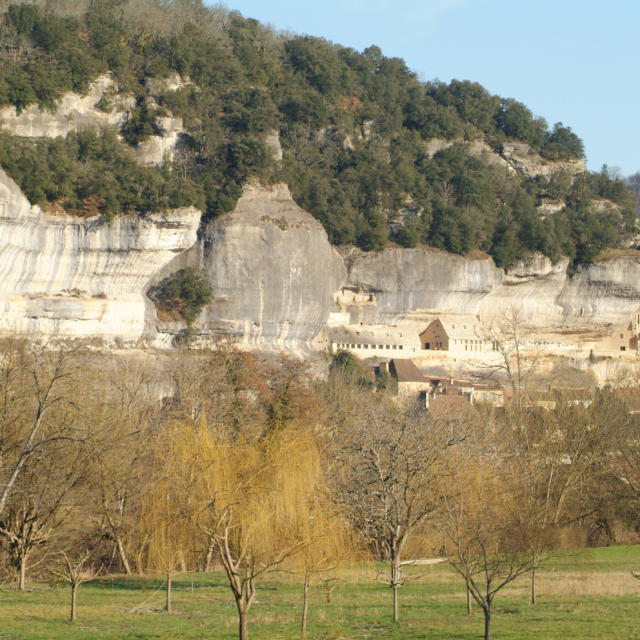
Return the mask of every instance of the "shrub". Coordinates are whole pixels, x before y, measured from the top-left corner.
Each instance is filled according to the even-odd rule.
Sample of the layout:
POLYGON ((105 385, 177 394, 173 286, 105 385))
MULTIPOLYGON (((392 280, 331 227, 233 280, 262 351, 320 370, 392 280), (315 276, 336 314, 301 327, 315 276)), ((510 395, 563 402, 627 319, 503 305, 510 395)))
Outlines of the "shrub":
POLYGON ((155 303, 158 309, 172 319, 184 320, 190 327, 203 309, 212 299, 210 286, 206 277, 198 268, 188 267, 170 275, 150 290, 149 296, 155 303))

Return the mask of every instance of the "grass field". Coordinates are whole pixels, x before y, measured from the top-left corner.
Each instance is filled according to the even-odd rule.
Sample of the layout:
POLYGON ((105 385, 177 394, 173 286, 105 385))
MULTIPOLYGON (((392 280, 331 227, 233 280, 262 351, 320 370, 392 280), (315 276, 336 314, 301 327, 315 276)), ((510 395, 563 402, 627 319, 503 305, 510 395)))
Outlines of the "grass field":
MULTIPOLYGON (((233 639, 236 635, 235 608, 222 573, 185 575, 175 579, 174 615, 162 613, 163 594, 161 579, 132 577, 103 578, 80 587, 77 623, 67 622, 69 589, 36 582, 31 591, 20 593, 6 586, 0 593, 0 639, 22 640, 173 639, 233 639)), ((621 546, 587 551, 554 558, 539 575, 539 604, 532 608, 528 603, 528 582, 526 577, 498 595, 493 622, 493 637, 499 640, 640 639, 640 583, 630 575, 630 569, 640 569, 640 546, 621 546)), ((332 592, 330 604, 321 585, 312 588, 309 640, 341 640, 361 638, 388 638, 396 640, 438 639, 481 639, 483 617, 478 609, 468 617, 462 584, 446 565, 421 566, 411 569, 416 579, 401 589, 401 622, 395 626, 390 619, 390 589, 377 581, 379 565, 341 570, 338 585, 332 592)), ((278 573, 259 585, 258 600, 250 614, 250 635, 253 640, 292 639, 299 637, 301 589, 295 576, 278 573)))

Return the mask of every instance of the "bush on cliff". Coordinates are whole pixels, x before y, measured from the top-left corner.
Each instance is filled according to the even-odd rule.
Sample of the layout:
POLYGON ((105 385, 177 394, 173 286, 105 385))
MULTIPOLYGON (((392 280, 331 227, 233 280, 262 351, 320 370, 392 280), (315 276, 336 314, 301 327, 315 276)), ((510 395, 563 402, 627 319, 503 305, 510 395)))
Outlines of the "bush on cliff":
POLYGON ((166 278, 150 290, 149 295, 165 319, 170 321, 183 320, 191 326, 202 310, 211 300, 212 296, 210 286, 206 277, 200 270, 192 267, 188 267, 177 271, 166 278))

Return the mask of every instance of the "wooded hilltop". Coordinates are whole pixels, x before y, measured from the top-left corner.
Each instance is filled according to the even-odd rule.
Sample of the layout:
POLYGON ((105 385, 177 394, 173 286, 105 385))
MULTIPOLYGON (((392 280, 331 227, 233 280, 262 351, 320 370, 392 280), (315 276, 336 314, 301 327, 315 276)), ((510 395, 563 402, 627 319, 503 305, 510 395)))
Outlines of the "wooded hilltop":
POLYGON ((33 104, 53 111, 64 92, 84 92, 100 74, 110 73, 117 84, 100 105, 107 113, 124 93, 134 99, 120 130, 84 130, 54 139, 27 139, 0 132, 0 163, 31 200, 49 210, 85 215, 132 213, 193 204, 205 212, 206 220, 232 210, 247 179, 288 183, 297 202, 322 222, 333 244, 355 244, 368 251, 392 242, 405 246, 425 244, 463 255, 478 250, 490 254, 498 266, 507 266, 534 250, 557 260, 563 254, 577 264, 591 261, 603 248, 623 246, 635 228, 634 202, 622 179, 611 177, 605 167, 599 174, 568 169, 583 157, 583 142, 563 123, 550 126, 517 100, 492 95, 471 81, 421 82, 401 59, 386 57, 376 45, 359 52, 318 38, 281 33, 223 7, 207 7, 199 0, 66 0, 0 5, 2 20, 0 40, 0 105, 14 105, 18 113, 33 104), (159 167, 138 166, 132 153, 146 138, 163 133, 159 118, 169 115, 183 119, 185 129, 172 160, 159 167), (544 175, 528 175, 499 161, 513 143, 540 161, 557 163, 556 170, 544 175), (277 162, 266 138, 277 131, 283 151, 283 162, 277 162), (180 88, 162 88, 162 81, 179 74, 180 88), (552 214, 541 213, 540 205, 560 202, 552 214))

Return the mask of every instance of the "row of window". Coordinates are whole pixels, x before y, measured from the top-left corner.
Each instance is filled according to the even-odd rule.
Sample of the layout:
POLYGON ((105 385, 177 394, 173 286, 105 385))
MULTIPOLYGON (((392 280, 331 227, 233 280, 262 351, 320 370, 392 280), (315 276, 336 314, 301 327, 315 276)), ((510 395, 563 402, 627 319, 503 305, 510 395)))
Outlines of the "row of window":
POLYGON ((403 350, 403 345, 397 345, 393 344, 381 345, 371 344, 373 345, 365 344, 336 343, 336 347, 340 349, 378 349, 382 350, 387 349, 394 349, 403 350))

